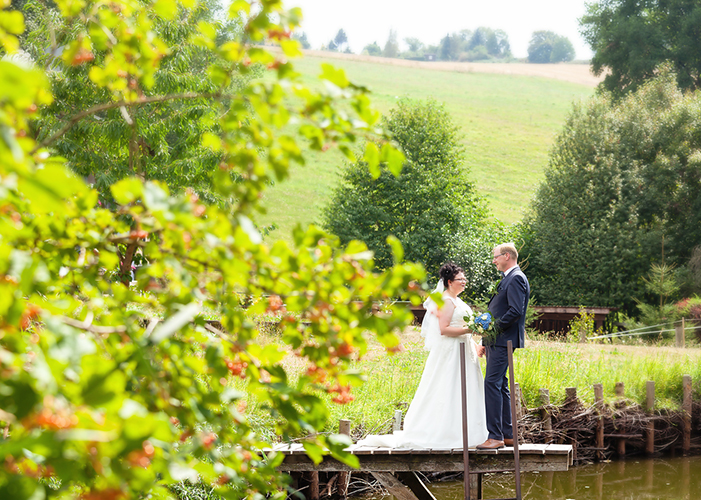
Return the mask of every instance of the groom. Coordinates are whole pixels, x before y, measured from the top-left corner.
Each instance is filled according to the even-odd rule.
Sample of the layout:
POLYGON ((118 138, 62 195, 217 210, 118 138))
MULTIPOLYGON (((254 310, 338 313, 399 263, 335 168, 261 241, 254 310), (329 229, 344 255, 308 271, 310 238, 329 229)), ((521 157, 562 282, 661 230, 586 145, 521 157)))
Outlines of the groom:
POLYGON ((507 342, 511 339, 514 349, 524 347, 525 329, 525 316, 530 294, 529 282, 517 263, 518 253, 513 243, 504 243, 493 248, 493 262, 499 271, 504 275, 498 285, 496 293, 490 300, 488 307, 495 320, 497 334, 494 339, 482 339, 486 349, 487 364, 484 384, 488 440, 476 447, 480 449, 496 449, 505 446, 513 446, 513 435, 510 408, 510 396, 506 374, 508 367, 507 342))

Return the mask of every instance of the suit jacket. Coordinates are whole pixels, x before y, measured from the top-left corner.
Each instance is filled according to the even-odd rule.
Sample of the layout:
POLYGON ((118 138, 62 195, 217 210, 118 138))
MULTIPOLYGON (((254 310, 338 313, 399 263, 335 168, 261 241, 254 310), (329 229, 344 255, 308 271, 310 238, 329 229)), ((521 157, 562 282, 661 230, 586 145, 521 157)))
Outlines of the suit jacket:
POLYGON ((525 319, 530 293, 529 281, 517 265, 507 276, 502 279, 498 286, 496 294, 491 298, 488 307, 494 319, 498 334, 493 341, 484 342, 485 344, 506 347, 508 340, 512 340, 513 348, 522 348, 525 344, 525 319))

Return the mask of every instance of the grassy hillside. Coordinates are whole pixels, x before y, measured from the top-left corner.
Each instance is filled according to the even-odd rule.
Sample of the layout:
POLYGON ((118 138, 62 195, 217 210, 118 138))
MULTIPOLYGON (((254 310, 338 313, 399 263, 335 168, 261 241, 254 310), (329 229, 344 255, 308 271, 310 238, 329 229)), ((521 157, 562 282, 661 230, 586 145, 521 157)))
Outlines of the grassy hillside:
MULTIPOLYGON (((345 70, 351 81, 368 87, 375 106, 384 113, 388 112, 400 97, 433 98, 444 104, 463 131, 466 150, 465 167, 470 170, 470 176, 488 200, 495 217, 511 224, 521 219, 542 176, 554 138, 560 130, 573 101, 585 99, 594 94, 594 89, 583 85, 536 77, 479 73, 461 73, 337 59, 329 62, 345 70)), ((337 181, 338 168, 345 160, 336 151, 310 155, 308 164, 293 171, 290 180, 268 190, 264 202, 269 212, 259 220, 266 225, 274 223, 280 228, 269 236, 274 239, 288 239, 292 228, 298 222, 305 225, 317 221, 320 208, 324 205, 337 181)), ((318 57, 305 57, 294 64, 310 83, 320 72, 320 65, 324 60, 318 57)))

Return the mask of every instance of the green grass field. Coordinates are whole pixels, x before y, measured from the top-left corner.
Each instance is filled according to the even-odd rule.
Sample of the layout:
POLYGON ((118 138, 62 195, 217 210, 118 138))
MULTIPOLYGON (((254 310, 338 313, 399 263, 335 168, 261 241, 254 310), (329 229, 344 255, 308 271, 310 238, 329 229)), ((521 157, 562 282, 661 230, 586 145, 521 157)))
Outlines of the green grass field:
MULTIPOLYGON (((560 130, 573 102, 591 97, 595 89, 583 85, 536 77, 479 73, 462 73, 404 67, 356 61, 334 60, 329 62, 345 70, 351 81, 369 87, 374 106, 384 113, 388 112, 400 97, 423 99, 432 98, 443 103, 463 132, 466 151, 465 165, 478 188, 487 198, 494 216, 509 224, 521 219, 543 174, 554 139, 560 130)), ((258 219, 262 225, 275 224, 280 228, 269 236, 273 239, 288 239, 296 222, 305 225, 318 221, 318 214, 338 180, 338 169, 345 161, 340 153, 330 150, 324 153, 309 153, 307 166, 294 168, 288 181, 276 185, 265 194, 264 204, 269 212, 258 219)), ((294 63, 310 85, 320 72, 320 65, 324 60, 318 57, 306 57, 294 63)))

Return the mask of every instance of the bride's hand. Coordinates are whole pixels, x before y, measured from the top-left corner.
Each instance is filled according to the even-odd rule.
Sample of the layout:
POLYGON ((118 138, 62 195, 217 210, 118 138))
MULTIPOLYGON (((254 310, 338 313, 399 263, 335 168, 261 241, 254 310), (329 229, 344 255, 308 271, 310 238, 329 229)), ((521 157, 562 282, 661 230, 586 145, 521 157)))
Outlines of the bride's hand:
POLYGON ((476 348, 476 350, 478 357, 483 357, 485 356, 486 348, 485 346, 481 345, 477 345, 476 348))

